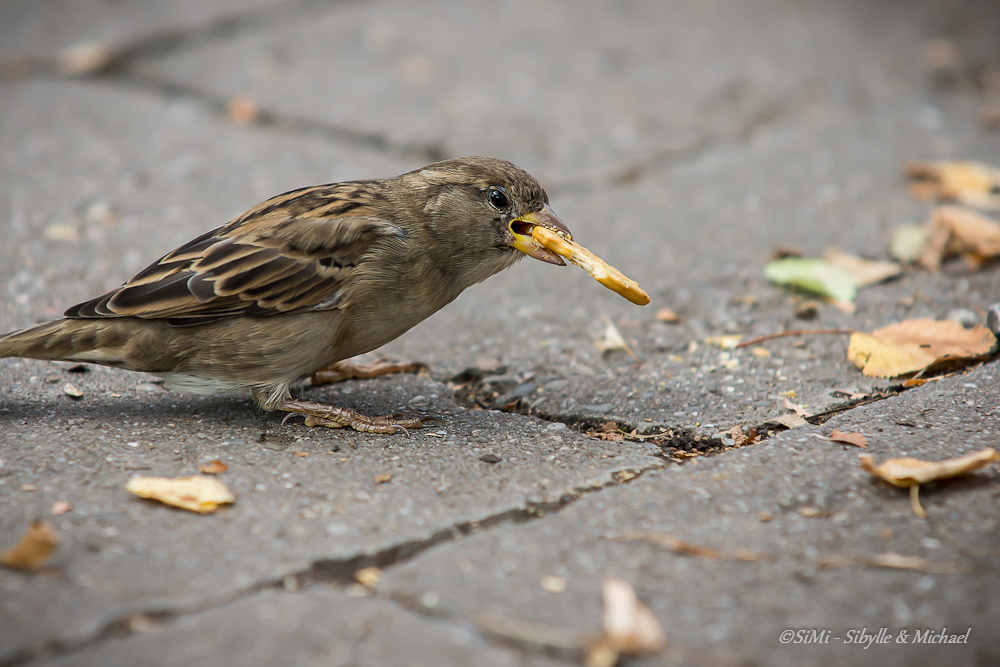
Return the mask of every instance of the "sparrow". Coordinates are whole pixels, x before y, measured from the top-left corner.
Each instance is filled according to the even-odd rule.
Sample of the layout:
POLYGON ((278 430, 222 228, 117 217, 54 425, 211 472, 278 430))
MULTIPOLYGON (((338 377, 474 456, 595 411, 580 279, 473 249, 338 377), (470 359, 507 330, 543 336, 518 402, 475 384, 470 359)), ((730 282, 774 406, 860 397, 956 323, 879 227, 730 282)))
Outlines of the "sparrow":
POLYGON ((293 190, 260 203, 228 223, 203 234, 157 260, 115 290, 67 309, 62 319, 0 337, 0 356, 93 363, 162 376, 166 388, 204 395, 247 390, 260 408, 306 415, 307 423, 385 434, 420 426, 422 420, 367 416, 339 407, 292 399, 289 388, 298 381, 332 365, 387 344, 455 299, 463 290, 507 268, 525 256, 560 266, 564 261, 532 238, 532 229, 539 225, 571 238, 569 230, 549 206, 549 197, 535 178, 508 161, 487 157, 466 157, 438 162, 393 178, 332 183, 293 190))

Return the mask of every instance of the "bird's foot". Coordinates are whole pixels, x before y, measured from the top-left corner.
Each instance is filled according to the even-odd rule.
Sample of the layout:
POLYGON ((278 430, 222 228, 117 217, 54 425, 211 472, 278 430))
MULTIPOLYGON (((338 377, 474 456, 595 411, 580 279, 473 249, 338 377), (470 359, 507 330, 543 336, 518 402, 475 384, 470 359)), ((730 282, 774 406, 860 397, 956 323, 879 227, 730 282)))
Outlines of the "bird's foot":
POLYGON ((365 363, 348 359, 330 365, 313 373, 310 378, 312 386, 316 386, 353 379, 368 379, 391 373, 403 373, 418 372, 428 366, 420 362, 395 362, 384 359, 380 359, 374 362, 365 363))
POLYGON ((315 426, 326 426, 332 428, 350 428, 362 432, 389 434, 402 430, 422 428, 423 422, 435 419, 431 417, 415 418, 402 418, 397 415, 373 417, 366 416, 349 409, 301 400, 286 400, 280 409, 286 412, 305 415, 305 425, 310 427, 315 426))

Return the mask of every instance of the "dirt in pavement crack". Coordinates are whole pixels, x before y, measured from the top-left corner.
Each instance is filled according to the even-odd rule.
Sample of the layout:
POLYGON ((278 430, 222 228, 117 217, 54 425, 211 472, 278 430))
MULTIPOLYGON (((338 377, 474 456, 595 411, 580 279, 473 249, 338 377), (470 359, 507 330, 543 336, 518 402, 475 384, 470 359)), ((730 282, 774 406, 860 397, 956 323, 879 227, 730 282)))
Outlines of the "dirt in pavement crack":
POLYGON ((561 510, 587 495, 636 480, 646 472, 663 467, 655 462, 648 466, 614 471, 604 480, 570 489, 556 500, 533 502, 479 519, 461 522, 440 530, 426 538, 400 543, 371 554, 361 554, 347 559, 321 559, 314 561, 309 568, 277 579, 258 583, 245 589, 189 606, 133 611, 111 620, 87 637, 67 639, 54 639, 10 653, 0 663, 0 667, 16 667, 72 653, 107 640, 124 638, 180 617, 228 605, 246 597, 268 590, 300 591, 318 585, 344 586, 356 583, 355 574, 361 569, 373 566, 385 568, 402 563, 431 548, 498 525, 531 521, 561 510))

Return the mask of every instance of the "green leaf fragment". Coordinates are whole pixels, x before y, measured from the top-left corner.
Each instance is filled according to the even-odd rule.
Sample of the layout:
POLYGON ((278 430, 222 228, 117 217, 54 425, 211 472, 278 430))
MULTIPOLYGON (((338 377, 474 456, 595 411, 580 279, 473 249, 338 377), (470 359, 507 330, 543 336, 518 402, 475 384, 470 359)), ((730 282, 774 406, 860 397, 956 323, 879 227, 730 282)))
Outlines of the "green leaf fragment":
POLYGON ((787 257, 769 262, 765 267, 765 275, 771 282, 781 285, 796 288, 835 300, 851 303, 855 298, 858 286, 851 274, 821 259, 815 258, 787 257))

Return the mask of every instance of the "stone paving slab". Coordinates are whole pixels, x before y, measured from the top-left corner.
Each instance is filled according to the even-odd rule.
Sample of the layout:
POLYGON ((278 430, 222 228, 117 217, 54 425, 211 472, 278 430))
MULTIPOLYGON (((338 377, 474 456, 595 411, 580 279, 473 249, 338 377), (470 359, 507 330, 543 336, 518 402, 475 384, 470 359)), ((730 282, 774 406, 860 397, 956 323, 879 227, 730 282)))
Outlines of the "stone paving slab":
MULTIPOLYGON (((418 5, 402 2, 345 4, 307 25, 288 24, 136 65, 139 73, 227 96, 247 94, 269 108, 386 134, 401 143, 417 141, 441 146, 445 154, 502 154, 545 177, 614 171, 613 167, 656 158, 662 151, 693 146, 706 134, 715 136, 746 127, 749 115, 765 119, 807 93, 868 112, 913 91, 923 81, 922 63, 912 54, 921 47, 920 21, 939 21, 933 6, 898 5, 912 13, 912 21, 901 21, 896 6, 809 4, 789 12, 785 3, 769 0, 726 4, 722 19, 718 5, 693 2, 547 5, 525 2, 456 4, 441 0, 418 5), (201 65, 213 61, 211 72, 201 65)), ((964 24, 966 34, 988 35, 990 16, 982 11, 983 25, 964 24)))
POLYGON ((223 653, 227 664, 248 666, 331 667, 365 664, 412 666, 451 664, 455 665, 544 667, 564 663, 491 645, 469 627, 443 623, 407 612, 391 602, 353 598, 337 591, 311 590, 295 594, 268 592, 254 595, 217 609, 191 614, 168 626, 151 619, 134 619, 133 625, 143 630, 124 639, 106 641, 68 655, 39 663, 52 667, 109 667, 142 664, 183 667, 192 664, 218 664, 223 653), (294 642, 294 652, 284 641, 294 642))
POLYGON ((62 664, 136 664, 138 655, 177 665, 185 656, 232 665, 282 654, 288 664, 383 662, 419 655, 436 664, 561 664, 535 651, 484 643, 470 616, 484 610, 577 630, 597 629, 599 577, 610 572, 632 580, 694 664, 901 664, 924 660, 995 663, 986 632, 996 624, 996 470, 926 491, 930 523, 915 520, 903 493, 871 480, 856 469, 856 452, 810 437, 835 427, 865 431, 877 456, 915 454, 937 459, 997 443, 995 363, 693 465, 663 467, 658 447, 704 448, 709 435, 738 423, 757 427, 783 410, 783 392, 816 412, 844 401, 839 389, 871 394, 895 383, 865 378, 846 361, 844 337, 769 342, 770 358, 705 345, 707 336, 806 327, 872 328, 906 317, 944 317, 956 307, 978 312, 996 300, 996 266, 975 273, 956 262, 935 275, 917 272, 861 293, 853 317, 824 307, 810 323, 793 317, 801 297, 764 283, 761 267, 779 243, 819 255, 827 246, 879 257, 892 227, 924 218, 927 208, 908 197, 899 172, 906 159, 957 157, 996 161, 1000 137, 975 126, 1000 32, 996 2, 699 3, 492 3, 312 2, 9 3, 0 8, 0 61, 29 57, 0 87, 0 332, 54 317, 67 306, 115 286, 159 255, 280 191, 319 182, 394 175, 443 156, 481 152, 511 158, 540 177, 576 238, 643 283, 655 302, 635 309, 576 270, 526 262, 472 290, 384 351, 391 357, 429 362, 430 374, 306 390, 307 395, 367 412, 432 414, 442 421, 406 439, 312 430, 253 412, 245 396, 202 399, 164 393, 149 375, 0 359, 0 508, 0 548, 58 500, 72 500, 74 511, 51 519, 64 540, 51 570, 35 578, 0 570, 0 665, 35 663, 46 655, 62 664), (186 475, 211 458, 226 460, 238 504, 210 517, 191 516, 130 497, 121 487, 135 472, 186 475), (970 645, 951 650, 832 645, 785 651, 776 639, 781 629, 807 627, 972 627, 970 645), (608 541, 630 527, 663 530, 724 551, 747 545, 780 555, 770 563, 710 562, 679 557, 654 545, 608 541), (881 553, 888 550, 975 565, 976 575, 951 575, 815 566, 827 553, 881 553), (93 39, 118 56, 112 68, 75 81, 55 78, 49 55, 93 39), (942 37, 959 45, 964 68, 951 86, 934 83, 921 58, 928 39, 942 37), (565 427, 606 422, 675 434, 654 443, 602 442, 565 427), (360 600, 339 591, 365 563, 384 566, 387 575, 374 599, 360 600), (593 348, 611 317, 644 361, 593 348), (226 119, 225 104, 241 94, 260 106, 259 124, 239 127, 226 119), (537 584, 543 573, 567 577, 567 593, 547 594, 537 584), (685 317, 677 326, 653 320, 663 304, 685 317), (472 410, 472 399, 523 414, 472 410), (68 380, 85 392, 78 403, 61 392, 68 380), (304 621, 328 618, 329 633, 304 621))
POLYGON ((299 9, 299 16, 309 6, 304 2, 283 2, 276 0, 183 0, 167 3, 56 0, 40 4, 29 0, 10 0, 0 9, 3 19, 0 23, 0 60, 5 61, 21 58, 48 57, 66 49, 88 44, 100 44, 115 47, 127 46, 158 36, 189 34, 200 30, 211 33, 269 19, 273 20, 284 15, 283 9, 299 9))
MULTIPOLYGON (((363 381, 364 397, 357 401, 353 382, 337 390, 342 405, 382 415, 408 398, 412 415, 432 402, 440 423, 407 436, 371 436, 281 423, 281 415, 256 416, 245 398, 196 399, 163 392, 156 387, 124 384, 119 376, 95 374, 65 374, 57 383, 5 383, 4 471, 0 481, 0 503, 14 511, 4 512, 2 533, 14 537, 31 518, 45 515, 56 500, 71 502, 73 511, 51 521, 65 538, 51 576, 33 577, 0 570, 0 641, 6 659, 42 645, 86 639, 130 613, 191 609, 319 568, 324 571, 351 562, 392 563, 396 558, 457 537, 473 528, 542 512, 661 464, 655 445, 606 443, 533 418, 464 409, 450 400, 443 384, 416 377, 394 382, 363 381), (123 490, 132 475, 183 477, 198 473, 198 465, 219 459, 230 468, 220 477, 237 497, 237 503, 208 518, 141 500, 123 490), (78 403, 60 395, 64 377, 70 377, 89 398, 78 403), (387 473, 392 481, 378 484, 376 477, 387 473), (481 460, 488 453, 496 463, 481 460)), ((317 390, 309 395, 332 400, 317 390)))
POLYGON ((758 446, 648 474, 630 484, 583 499, 554 516, 522 526, 506 526, 447 545, 386 573, 378 594, 392 599, 437 599, 431 614, 459 620, 481 613, 581 631, 600 629, 600 580, 605 576, 619 576, 631 582, 665 627, 671 640, 687 647, 710 650, 721 665, 737 656, 741 664, 793 665, 798 664, 902 665, 915 664, 989 664, 999 658, 992 628, 1000 621, 1000 539, 996 510, 1000 487, 997 469, 924 488, 922 497, 929 521, 913 516, 905 489, 891 487, 859 469, 858 449, 813 438, 834 428, 865 433, 876 460, 909 455, 936 461, 995 444, 998 429, 996 363, 966 375, 945 379, 890 400, 862 407, 829 421, 823 428, 805 427, 786 432, 758 446), (823 557, 873 556, 892 552, 975 568, 976 574, 938 574, 863 567, 822 569, 818 564, 823 557), (865 647, 847 643, 847 631, 867 629, 874 636, 883 626, 897 636, 900 629, 947 629, 962 634, 972 627, 968 645, 936 646, 898 645, 865 647), (617 540, 631 531, 660 531, 731 557, 739 547, 776 556, 773 562, 737 562, 686 557, 650 542, 617 540), (839 639, 821 645, 782 646, 778 635, 788 628, 828 630, 839 639), (547 574, 565 578, 566 593, 544 591, 539 581, 547 574))

